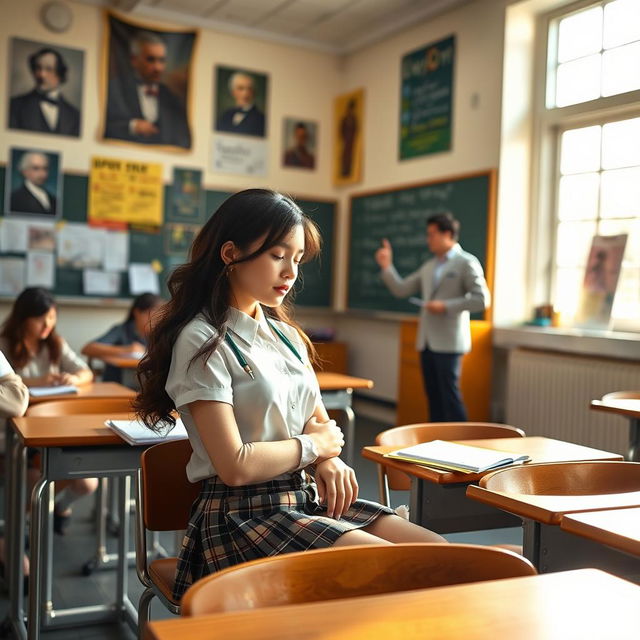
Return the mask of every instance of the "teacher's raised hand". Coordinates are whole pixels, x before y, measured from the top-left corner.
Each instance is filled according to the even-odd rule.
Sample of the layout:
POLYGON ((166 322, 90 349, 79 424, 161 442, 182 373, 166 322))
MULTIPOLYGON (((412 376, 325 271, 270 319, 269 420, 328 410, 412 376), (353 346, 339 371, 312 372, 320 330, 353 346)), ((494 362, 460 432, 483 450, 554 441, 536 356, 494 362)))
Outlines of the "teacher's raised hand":
POLYGON ((387 238, 382 238, 382 246, 376 251, 375 255, 375 259, 377 263, 381 268, 381 269, 385 269, 392 265, 393 259, 393 251, 390 243, 387 238))

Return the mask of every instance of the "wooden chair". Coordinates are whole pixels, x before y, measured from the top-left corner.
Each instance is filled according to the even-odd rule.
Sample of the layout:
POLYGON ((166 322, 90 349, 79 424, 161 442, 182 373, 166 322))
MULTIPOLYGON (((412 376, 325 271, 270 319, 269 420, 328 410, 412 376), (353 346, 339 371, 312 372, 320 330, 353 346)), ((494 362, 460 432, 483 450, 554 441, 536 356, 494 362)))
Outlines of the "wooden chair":
POLYGON ((285 554, 248 562, 221 571, 197 581, 182 598, 182 616, 191 616, 363 596, 520 576, 536 575, 536 571, 529 561, 509 551, 476 545, 415 543, 408 544, 341 547, 285 554))
MULTIPOLYGON (((449 423, 420 423, 400 426, 383 431, 376 436, 376 445, 402 448, 434 440, 453 440, 486 439, 514 437, 525 437, 525 432, 518 428, 503 424, 476 422, 453 422, 449 423)), ((409 491, 411 484, 408 474, 378 464, 378 476, 380 500, 382 504, 389 505, 389 489, 409 491)))
POLYGON ((187 528, 192 504, 199 494, 202 483, 191 483, 186 476, 186 467, 193 450, 188 440, 180 440, 158 444, 144 451, 141 457, 141 467, 138 472, 136 487, 136 568, 138 576, 145 588, 140 598, 138 610, 138 636, 142 638, 148 621, 151 602, 155 595, 174 614, 180 613, 180 603, 172 597, 178 557, 160 558, 149 561, 149 552, 147 546, 147 531, 179 531, 187 528))

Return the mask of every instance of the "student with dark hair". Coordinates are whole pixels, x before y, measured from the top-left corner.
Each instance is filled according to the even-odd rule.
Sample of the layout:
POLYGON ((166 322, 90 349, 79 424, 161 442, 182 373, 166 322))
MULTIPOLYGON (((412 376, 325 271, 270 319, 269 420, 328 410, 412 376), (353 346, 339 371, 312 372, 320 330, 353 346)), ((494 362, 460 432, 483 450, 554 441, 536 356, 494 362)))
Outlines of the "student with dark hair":
MULTIPOLYGON (((82 385, 93 381, 93 374, 84 362, 56 332, 57 312, 53 295, 48 291, 38 286, 24 289, 16 300, 8 317, 0 329, 0 349, 27 387, 66 385, 82 385)), ((91 493, 97 488, 97 478, 85 478, 55 483, 57 494, 54 515, 54 530, 62 535, 71 515, 70 505, 81 496, 91 493)))
POLYGON ((10 101, 9 128, 73 136, 78 137, 80 133, 80 111, 66 100, 61 91, 61 86, 67 81, 68 67, 59 51, 49 47, 43 47, 29 57, 28 64, 34 80, 35 87, 28 93, 14 97, 10 101))
MULTIPOLYGON (((112 356, 142 355, 146 350, 147 339, 151 326, 152 317, 163 302, 160 296, 150 293, 145 293, 139 295, 134 299, 125 322, 111 327, 106 333, 95 340, 85 345, 82 350, 83 355, 92 358, 102 358, 112 356)), ((123 372, 121 368, 106 363, 102 377, 103 381, 123 383, 123 372)))
POLYGON ((470 313, 483 311, 490 303, 490 296, 480 263, 474 256, 462 250, 458 242, 460 224, 449 212, 432 215, 427 221, 427 246, 434 256, 411 274, 403 279, 393 267, 393 252, 390 242, 385 238, 374 256, 382 270, 381 277, 391 293, 397 297, 406 297, 421 293, 421 306, 416 348, 420 352, 425 391, 428 398, 431 422, 451 422, 466 421, 467 415, 459 387, 462 355, 471 350, 470 313))
POLYGON ((319 230, 291 199, 270 190, 250 189, 230 196, 210 218, 194 241, 189 262, 176 268, 169 280, 170 301, 164 305, 150 333, 148 351, 138 367, 141 390, 134 403, 139 417, 153 430, 176 422, 172 412, 177 409, 186 427, 194 451, 186 469, 191 482, 205 481, 194 506, 178 563, 174 595, 179 599, 188 586, 202 576, 244 561, 294 551, 332 546, 407 541, 444 541, 441 537, 394 514, 390 508, 358 498, 358 486, 354 471, 338 458, 344 441, 341 430, 328 418, 311 364, 313 349, 308 338, 291 319, 289 305, 300 262, 311 260, 320 250, 319 230))

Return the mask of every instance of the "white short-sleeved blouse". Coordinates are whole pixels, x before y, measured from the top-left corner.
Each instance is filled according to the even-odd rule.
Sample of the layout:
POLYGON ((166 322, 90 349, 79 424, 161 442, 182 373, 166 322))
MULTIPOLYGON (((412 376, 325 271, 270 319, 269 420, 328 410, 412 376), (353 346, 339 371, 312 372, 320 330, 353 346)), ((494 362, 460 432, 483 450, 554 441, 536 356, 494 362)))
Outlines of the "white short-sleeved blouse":
MULTIPOLYGON (((234 308, 230 308, 226 327, 240 352, 253 371, 255 380, 243 369, 230 346, 223 340, 205 363, 202 357, 188 366, 195 353, 217 333, 201 314, 188 323, 179 335, 173 349, 171 364, 165 389, 179 411, 194 451, 187 467, 188 478, 193 482, 216 475, 215 469, 202 443, 188 407, 189 403, 199 400, 207 400, 227 403, 233 406, 234 414, 243 443, 284 440, 301 434, 305 424, 313 414, 321 398, 317 379, 309 363, 307 351, 297 331, 285 323, 272 321, 291 342, 302 358, 302 363, 269 325, 260 307, 255 319, 234 308)), ((215 429, 217 425, 213 424, 207 428, 215 429)))

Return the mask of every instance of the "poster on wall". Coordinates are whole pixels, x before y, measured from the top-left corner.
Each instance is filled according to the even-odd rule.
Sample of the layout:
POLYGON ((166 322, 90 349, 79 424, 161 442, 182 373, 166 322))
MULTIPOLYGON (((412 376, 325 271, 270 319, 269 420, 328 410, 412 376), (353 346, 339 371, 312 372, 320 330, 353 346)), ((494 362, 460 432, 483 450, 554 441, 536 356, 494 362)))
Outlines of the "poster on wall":
POLYGON ((316 122, 293 118, 285 118, 283 122, 283 166, 290 168, 314 169, 316 165, 318 130, 318 126, 316 122))
POLYGON ((73 48, 18 38, 12 38, 10 47, 9 82, 9 90, 7 94, 10 98, 8 128, 35 132, 79 137, 81 129, 81 111, 83 82, 84 52, 73 48))
POLYGON ((101 157, 92 157, 89 179, 88 217, 89 223, 124 223, 157 226, 163 223, 163 164, 101 157))
POLYGON ((170 196, 171 200, 167 212, 167 221, 197 224, 203 222, 204 196, 202 185, 202 170, 198 169, 174 167, 172 185, 170 196))
POLYGON ((248 138, 242 138, 232 135, 220 134, 213 137, 212 162, 212 170, 217 172, 249 176, 267 176, 267 166, 268 146, 267 141, 248 138))
POLYGON ((53 152, 36 149, 18 148, 10 148, 9 153, 9 161, 5 181, 5 197, 4 208, 6 215, 14 214, 24 216, 40 216, 51 219, 60 218, 62 211, 62 176, 60 154, 53 152))
POLYGON ((126 20, 106 11, 106 30, 103 66, 103 79, 105 96, 103 134, 104 139, 131 142, 139 144, 161 146, 169 150, 189 150, 192 145, 191 128, 188 117, 192 93, 191 80, 192 58, 198 31, 191 30, 161 29, 143 23, 126 20))
POLYGON ((594 236, 588 258, 582 288, 579 305, 574 324, 579 327, 605 329, 609 328, 611 314, 627 240, 627 233, 613 236, 594 236))
POLYGON ((359 182, 362 178, 363 152, 364 112, 364 89, 360 89, 338 96, 334 103, 334 167, 333 172, 334 184, 340 186, 359 182))
POLYGON ((451 36, 438 42, 430 44, 407 54, 402 58, 401 69, 401 91, 399 157, 402 160, 439 152, 450 150, 452 142, 452 112, 455 54, 455 36, 451 36))
POLYGON ((253 136, 262 138, 266 137, 266 126, 268 83, 268 76, 264 73, 238 68, 222 66, 216 66, 215 71, 215 101, 214 128, 216 132, 253 136))

